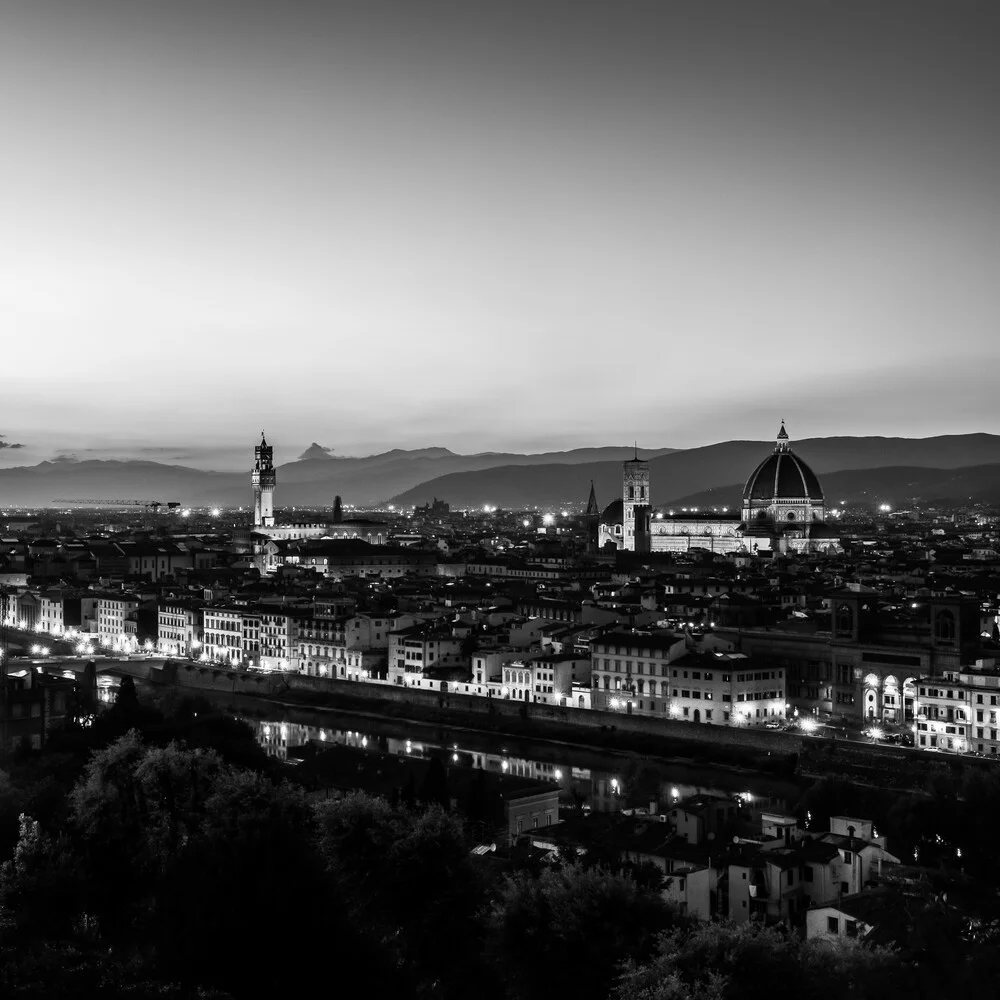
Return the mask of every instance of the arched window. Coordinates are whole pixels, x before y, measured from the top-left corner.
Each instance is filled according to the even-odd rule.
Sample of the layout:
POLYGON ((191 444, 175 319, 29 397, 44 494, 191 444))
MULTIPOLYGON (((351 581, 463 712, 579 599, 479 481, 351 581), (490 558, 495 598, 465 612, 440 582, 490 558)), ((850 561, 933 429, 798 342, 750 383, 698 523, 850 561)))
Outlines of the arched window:
POLYGON ((853 632, 854 620, 853 608, 848 604, 843 604, 837 608, 836 615, 836 629, 837 633, 853 632))
POLYGON ((956 634, 956 629, 955 618, 952 612, 948 610, 938 611, 935 617, 935 625, 934 630, 935 638, 941 641, 950 642, 954 641, 956 634))
POLYGON ((634 497, 634 486, 629 485, 628 490, 628 499, 633 501, 634 497))

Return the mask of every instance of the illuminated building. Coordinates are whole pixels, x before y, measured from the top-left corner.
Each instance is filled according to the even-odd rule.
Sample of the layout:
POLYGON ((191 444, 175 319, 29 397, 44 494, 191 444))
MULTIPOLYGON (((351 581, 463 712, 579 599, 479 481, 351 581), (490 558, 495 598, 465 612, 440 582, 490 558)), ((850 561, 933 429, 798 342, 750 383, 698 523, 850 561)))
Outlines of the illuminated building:
POLYGON ((972 752, 996 757, 1000 743, 1000 673, 995 660, 978 660, 975 667, 944 672, 941 676, 922 677, 918 680, 914 730, 915 746, 919 749, 937 749, 958 752, 972 752))
POLYGON ((255 461, 252 473, 252 484, 254 496, 254 524, 256 528, 274 526, 273 508, 273 495, 276 484, 276 474, 273 464, 273 449, 268 445, 262 431, 261 443, 255 447, 255 461))
POLYGON ((721 513, 692 510, 654 510, 652 505, 649 464, 634 457, 623 464, 623 498, 610 503, 601 514, 597 543, 602 550, 609 547, 635 552, 684 551, 699 549, 722 553, 770 551, 826 552, 839 551, 839 541, 825 523, 825 503, 818 479, 806 463, 791 450, 789 436, 782 422, 772 454, 763 459, 745 483, 741 510, 721 513))

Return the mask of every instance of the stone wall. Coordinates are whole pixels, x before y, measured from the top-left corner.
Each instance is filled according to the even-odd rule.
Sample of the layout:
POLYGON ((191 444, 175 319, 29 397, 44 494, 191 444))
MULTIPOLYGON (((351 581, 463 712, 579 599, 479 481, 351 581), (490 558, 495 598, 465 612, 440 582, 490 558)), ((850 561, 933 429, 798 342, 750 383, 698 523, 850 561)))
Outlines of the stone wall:
POLYGON ((760 729, 717 726, 613 712, 559 707, 383 684, 292 674, 268 674, 233 670, 187 662, 159 664, 139 662, 115 664, 116 671, 156 683, 179 686, 188 689, 240 694, 265 698, 278 698, 287 693, 306 693, 327 696, 335 708, 337 696, 370 703, 370 710, 377 712, 379 704, 411 704, 474 715, 522 716, 540 722, 553 721, 584 730, 612 729, 619 732, 661 736, 667 739, 722 744, 784 754, 799 753, 803 740, 796 734, 760 729))

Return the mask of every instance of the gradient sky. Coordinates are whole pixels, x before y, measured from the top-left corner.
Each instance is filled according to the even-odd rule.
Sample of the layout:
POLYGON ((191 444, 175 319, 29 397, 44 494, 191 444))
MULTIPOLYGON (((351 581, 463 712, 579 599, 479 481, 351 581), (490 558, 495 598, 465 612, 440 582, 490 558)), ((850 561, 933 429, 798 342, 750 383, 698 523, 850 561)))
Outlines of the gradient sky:
POLYGON ((1000 3, 941 0, 615 2, 302 0, 1 0, 0 14, 0 446, 0 465, 29 464, 67 450, 83 457, 134 455, 220 466, 264 428, 288 458, 314 440, 347 455, 399 447, 537 451, 585 445, 693 446, 731 438, 769 438, 783 416, 795 437, 868 433, 909 436, 1000 429, 994 379, 1000 354, 1000 3))

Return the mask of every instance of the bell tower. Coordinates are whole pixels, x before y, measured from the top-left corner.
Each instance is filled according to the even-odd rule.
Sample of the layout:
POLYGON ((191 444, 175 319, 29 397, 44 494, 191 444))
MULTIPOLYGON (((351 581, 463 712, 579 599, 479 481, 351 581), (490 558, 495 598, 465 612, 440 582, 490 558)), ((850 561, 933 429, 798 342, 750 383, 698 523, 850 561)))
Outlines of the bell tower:
POLYGON ((274 525, 273 506, 273 494, 276 483, 276 474, 273 464, 273 449, 267 443, 262 430, 261 442, 255 449, 255 461, 252 473, 252 484, 254 496, 254 527, 268 527, 274 525))
POLYGON ((636 447, 635 457, 623 463, 623 502, 622 545, 624 549, 632 551, 643 551, 648 547, 643 540, 648 532, 648 514, 651 502, 650 495, 650 472, 648 462, 639 459, 636 447), (637 546, 637 531, 639 540, 637 546))

